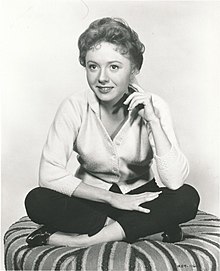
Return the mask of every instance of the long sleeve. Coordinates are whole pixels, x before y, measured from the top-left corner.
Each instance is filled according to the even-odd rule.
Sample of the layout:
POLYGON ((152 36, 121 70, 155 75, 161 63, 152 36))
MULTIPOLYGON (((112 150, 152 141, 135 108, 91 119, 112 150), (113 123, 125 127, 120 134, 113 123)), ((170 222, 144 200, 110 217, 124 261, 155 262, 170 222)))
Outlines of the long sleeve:
POLYGON ((153 103, 160 117, 161 125, 171 144, 171 148, 169 152, 162 156, 157 156, 155 150, 155 145, 153 139, 152 132, 150 131, 149 137, 152 148, 154 153, 154 157, 156 164, 157 170, 162 183, 167 184, 168 182, 173 189, 177 189, 179 186, 179 184, 183 184, 187 177, 189 173, 189 165, 187 159, 180 149, 179 145, 177 141, 173 127, 172 121, 169 109, 167 105, 159 96, 153 95, 153 103))
POLYGON ((80 109, 79 104, 70 99, 66 99, 61 105, 58 110, 49 132, 42 154, 40 165, 39 180, 39 186, 46 187, 70 196, 79 184, 80 184, 81 180, 75 177, 66 169, 67 163, 70 157, 73 150, 73 146, 77 136, 80 125, 81 120, 80 115, 80 109))

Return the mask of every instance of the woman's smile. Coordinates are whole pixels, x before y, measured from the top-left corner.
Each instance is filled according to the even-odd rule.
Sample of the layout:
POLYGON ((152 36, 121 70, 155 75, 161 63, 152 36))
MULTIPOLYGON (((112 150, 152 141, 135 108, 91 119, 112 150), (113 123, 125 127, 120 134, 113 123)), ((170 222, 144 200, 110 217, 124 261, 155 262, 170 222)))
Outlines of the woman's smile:
POLYGON ((100 42, 99 46, 95 46, 88 51, 86 57, 86 68, 87 80, 90 87, 100 101, 113 105, 117 103, 123 96, 128 90, 128 86, 130 82, 130 78, 133 70, 133 66, 131 61, 128 55, 122 55, 119 51, 117 46, 113 44, 106 42, 100 42))
POLYGON ((109 94, 107 93, 111 92, 111 90, 115 87, 101 86, 97 86, 98 90, 103 94, 109 94))

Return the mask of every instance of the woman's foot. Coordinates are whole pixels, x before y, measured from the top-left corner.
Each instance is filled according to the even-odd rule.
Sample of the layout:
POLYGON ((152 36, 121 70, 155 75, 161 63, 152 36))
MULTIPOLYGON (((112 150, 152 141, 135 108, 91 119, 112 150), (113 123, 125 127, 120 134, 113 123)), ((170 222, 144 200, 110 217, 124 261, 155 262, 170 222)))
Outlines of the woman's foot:
POLYGON ((49 237, 48 242, 49 245, 60 246, 60 245, 65 246, 76 248, 81 248, 90 246, 90 240, 91 238, 86 234, 78 234, 70 233, 56 232, 49 237))
POLYGON ((55 233, 55 230, 50 229, 46 226, 42 225, 44 226, 41 226, 36 230, 29 234, 27 238, 26 237, 26 241, 30 247, 34 247, 44 245, 46 245, 48 242, 49 237, 54 233, 55 233))
POLYGON ((67 246, 77 248, 82 248, 86 247, 105 242, 114 241, 119 241, 124 239, 125 235, 124 231, 118 222, 114 222, 113 220, 109 220, 106 226, 96 234, 92 236, 88 236, 88 234, 83 234, 65 233, 56 231, 48 231, 48 228, 45 226, 40 227, 29 235, 26 240, 30 247, 34 247, 42 245, 48 245, 46 244, 57 246, 67 246))
POLYGON ((61 245, 68 246, 76 248, 82 248, 87 247, 101 243, 112 241, 120 241, 124 239, 125 235, 124 231, 118 222, 109 221, 110 224, 102 228, 97 234, 90 236, 87 235, 89 234, 73 234, 69 233, 57 232, 53 234, 49 237, 48 243, 51 245, 61 245))
POLYGON ((55 245, 61 246, 59 245, 75 247, 79 248, 88 246, 89 244, 89 236, 85 234, 80 235, 78 234, 71 233, 55 232, 55 230, 49 230, 47 226, 41 226, 37 229, 27 236, 26 241, 28 243, 29 247, 34 247, 51 244, 57 246, 55 245))
POLYGON ((180 226, 176 226, 178 227, 172 229, 172 230, 165 232, 162 234, 163 238, 163 242, 171 243, 178 242, 182 241, 184 238, 183 232, 180 226))

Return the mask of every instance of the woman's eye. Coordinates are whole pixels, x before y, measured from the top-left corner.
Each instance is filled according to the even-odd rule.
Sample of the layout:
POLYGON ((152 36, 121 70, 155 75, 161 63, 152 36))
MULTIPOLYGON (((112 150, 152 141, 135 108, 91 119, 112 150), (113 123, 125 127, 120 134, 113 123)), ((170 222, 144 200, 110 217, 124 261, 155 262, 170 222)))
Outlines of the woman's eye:
POLYGON ((89 66, 90 71, 91 70, 96 70, 97 69, 97 65, 91 64, 89 66))
POLYGON ((119 66, 117 65, 112 65, 110 66, 111 70, 115 71, 119 69, 119 66))

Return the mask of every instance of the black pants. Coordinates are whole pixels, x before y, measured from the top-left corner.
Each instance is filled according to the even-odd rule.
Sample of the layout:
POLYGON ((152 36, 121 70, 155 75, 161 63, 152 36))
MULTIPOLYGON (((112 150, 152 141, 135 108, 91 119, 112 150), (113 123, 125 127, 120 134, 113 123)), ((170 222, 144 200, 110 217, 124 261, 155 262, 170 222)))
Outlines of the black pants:
MULTIPOLYGON (((186 184, 176 190, 171 190, 167 188, 159 188, 154 180, 136 189, 129 192, 128 194, 139 194, 147 191, 150 192, 162 191, 158 198, 140 205, 151 210, 148 214, 136 211, 128 211, 114 208, 107 204, 92 201, 75 197, 71 197, 46 188, 38 187, 29 192, 25 200, 25 204, 27 213, 31 220, 37 223, 46 225, 50 228, 59 231, 73 233, 85 233, 93 235, 103 228, 107 217, 114 219, 121 225, 126 235, 126 241, 133 242, 141 237, 164 231, 170 231, 178 225, 189 220, 194 218, 198 210, 199 196, 196 190, 191 186, 186 184)), ((121 193, 119 187, 114 183, 109 190, 116 193, 121 193)))

